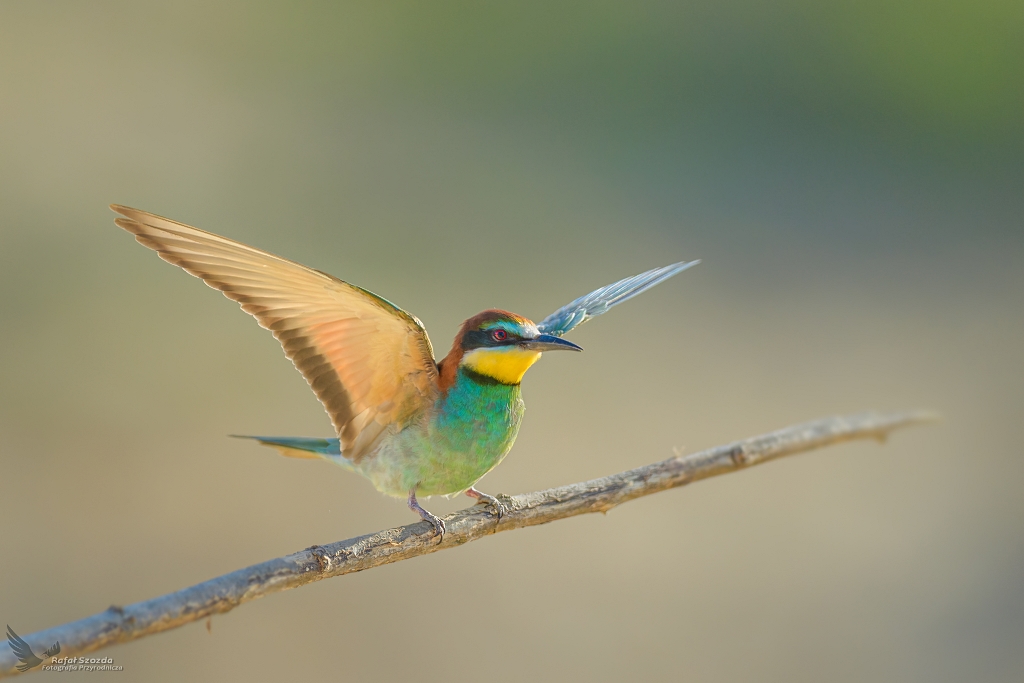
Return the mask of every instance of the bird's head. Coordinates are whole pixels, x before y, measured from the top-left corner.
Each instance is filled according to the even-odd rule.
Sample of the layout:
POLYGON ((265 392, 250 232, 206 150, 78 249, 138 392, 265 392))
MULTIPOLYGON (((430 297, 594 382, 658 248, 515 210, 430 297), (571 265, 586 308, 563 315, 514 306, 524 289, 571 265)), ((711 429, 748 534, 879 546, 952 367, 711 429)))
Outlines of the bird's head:
POLYGON ((465 321, 455 339, 451 352, 442 362, 442 375, 448 375, 454 380, 455 365, 476 374, 503 384, 519 384, 526 371, 539 359, 543 351, 564 350, 583 351, 578 345, 555 336, 540 333, 535 323, 530 320, 506 311, 492 309, 480 313, 465 321))

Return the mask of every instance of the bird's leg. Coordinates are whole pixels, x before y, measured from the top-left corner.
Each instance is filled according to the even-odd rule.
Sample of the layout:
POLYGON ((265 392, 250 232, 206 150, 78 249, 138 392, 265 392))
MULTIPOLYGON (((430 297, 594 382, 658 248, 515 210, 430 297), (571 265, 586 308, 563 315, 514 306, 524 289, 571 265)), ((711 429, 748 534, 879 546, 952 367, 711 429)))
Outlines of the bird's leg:
POLYGON ((491 506, 495 511, 498 521, 500 521, 504 514, 508 511, 505 505, 495 497, 479 491, 471 487, 464 492, 468 496, 474 498, 491 506))
POLYGON ((408 507, 419 515, 423 519, 433 525, 436 535, 440 537, 439 542, 443 541, 443 537, 446 531, 444 521, 423 508, 418 502, 415 493, 415 489, 411 489, 408 498, 408 507))

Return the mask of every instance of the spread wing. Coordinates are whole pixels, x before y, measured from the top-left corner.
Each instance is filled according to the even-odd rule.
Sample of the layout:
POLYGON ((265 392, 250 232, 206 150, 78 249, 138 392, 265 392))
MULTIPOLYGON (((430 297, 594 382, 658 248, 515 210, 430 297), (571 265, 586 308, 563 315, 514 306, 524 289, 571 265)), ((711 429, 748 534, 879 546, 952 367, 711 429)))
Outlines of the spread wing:
POLYGON ((23 672, 39 664, 42 660, 36 656, 27 643, 8 625, 7 628, 7 635, 9 644, 15 655, 22 663, 18 667, 19 671, 23 672))
POLYGON ((132 208, 112 204, 111 209, 125 217, 116 219, 114 223, 135 235, 137 241, 234 300, 280 341, 287 356, 303 375, 327 411, 341 441, 343 455, 354 463, 369 452, 390 425, 400 429, 434 401, 437 391, 437 368, 427 334, 419 320, 381 297, 316 270, 208 232, 132 208))
POLYGON ((682 262, 648 271, 600 288, 569 303, 548 316, 537 325, 541 333, 561 336, 590 319, 604 313, 612 307, 636 296, 700 262, 698 259, 690 262, 682 262))

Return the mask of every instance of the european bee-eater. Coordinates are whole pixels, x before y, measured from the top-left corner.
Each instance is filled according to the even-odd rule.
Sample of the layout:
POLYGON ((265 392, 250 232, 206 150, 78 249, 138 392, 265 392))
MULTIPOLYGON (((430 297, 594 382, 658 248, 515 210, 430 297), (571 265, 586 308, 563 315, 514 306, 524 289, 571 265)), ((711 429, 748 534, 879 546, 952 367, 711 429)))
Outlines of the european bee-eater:
POLYGON ((288 357, 302 374, 330 416, 338 438, 252 437, 290 457, 323 459, 365 476, 382 494, 407 498, 408 506, 444 536, 444 521, 421 507, 416 496, 465 494, 491 505, 500 519, 503 509, 499 500, 475 489, 474 485, 506 456, 515 441, 525 409, 519 386, 525 372, 547 351, 583 349, 561 338, 565 333, 699 262, 681 262, 627 278, 580 297, 537 323, 504 310, 488 309, 464 321, 447 356, 435 362, 431 343, 420 320, 381 297, 322 272, 208 232, 132 208, 112 204, 118 226, 134 234, 137 241, 235 301, 278 339, 288 357))

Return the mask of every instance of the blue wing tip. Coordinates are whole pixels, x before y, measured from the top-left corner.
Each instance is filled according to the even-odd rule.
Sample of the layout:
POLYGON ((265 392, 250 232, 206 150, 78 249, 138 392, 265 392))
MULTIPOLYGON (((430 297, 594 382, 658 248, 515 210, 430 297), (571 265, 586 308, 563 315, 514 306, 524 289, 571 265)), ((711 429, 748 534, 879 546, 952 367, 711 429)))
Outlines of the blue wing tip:
POLYGON ((693 266, 697 265, 701 263, 701 259, 694 259, 696 260, 679 262, 675 264, 673 264, 672 268, 677 268, 677 272, 693 266))

